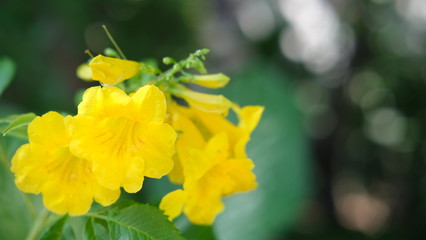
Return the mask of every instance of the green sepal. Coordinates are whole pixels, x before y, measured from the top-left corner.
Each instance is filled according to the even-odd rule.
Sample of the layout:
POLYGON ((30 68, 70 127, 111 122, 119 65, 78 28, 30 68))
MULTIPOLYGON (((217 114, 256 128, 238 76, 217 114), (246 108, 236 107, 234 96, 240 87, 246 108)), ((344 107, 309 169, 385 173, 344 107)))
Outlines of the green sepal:
POLYGON ((28 137, 27 132, 27 128, 28 124, 37 116, 33 113, 25 113, 27 114, 13 115, 9 116, 5 118, 0 119, 0 124, 2 123, 6 123, 7 125, 3 128, 1 129, 2 131, 3 136, 7 135, 11 135, 22 139, 27 139, 28 137))

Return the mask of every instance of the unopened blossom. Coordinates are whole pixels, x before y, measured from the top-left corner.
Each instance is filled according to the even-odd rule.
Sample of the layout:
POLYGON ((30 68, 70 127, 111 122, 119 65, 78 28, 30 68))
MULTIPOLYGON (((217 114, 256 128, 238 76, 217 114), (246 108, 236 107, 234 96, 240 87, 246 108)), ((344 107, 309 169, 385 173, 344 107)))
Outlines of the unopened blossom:
POLYGON ((114 85, 130 78, 137 74, 142 63, 140 63, 133 61, 126 60, 108 57, 101 55, 99 55, 92 59, 92 60, 89 64, 92 74, 92 79, 109 85, 114 85))
POLYGON ((216 113, 224 115, 227 115, 228 111, 232 105, 232 102, 222 95, 207 94, 199 92, 181 86, 171 91, 173 92, 171 93, 176 96, 184 99, 191 107, 199 110, 200 111, 211 113, 216 113))
POLYGON ((218 74, 214 74, 194 75, 193 76, 186 78, 182 78, 183 82, 196 84, 204 87, 211 88, 221 88, 227 85, 230 80, 230 78, 224 74, 222 73, 216 73, 218 74))

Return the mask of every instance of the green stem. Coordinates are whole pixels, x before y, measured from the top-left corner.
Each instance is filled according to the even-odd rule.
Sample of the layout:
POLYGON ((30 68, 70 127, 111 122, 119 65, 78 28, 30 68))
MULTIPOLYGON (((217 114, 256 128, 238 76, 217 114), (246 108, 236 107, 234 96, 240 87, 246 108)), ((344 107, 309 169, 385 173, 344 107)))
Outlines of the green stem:
POLYGON ((48 218, 50 214, 50 213, 47 209, 43 209, 42 211, 35 221, 28 235, 27 236, 26 240, 33 240, 37 239, 37 238, 43 229, 48 218))
POLYGON ((37 216, 36 211, 34 205, 32 201, 28 195, 28 194, 25 193, 21 191, 18 192, 20 192, 23 199, 25 203, 25 204, 29 210, 31 214, 32 218, 32 219, 36 219, 36 214, 37 216))
POLYGON ((124 54, 121 49, 116 42, 105 25, 102 25, 103 28, 111 42, 114 46, 118 52, 120 56, 121 57, 126 60, 127 60, 126 56, 124 54))

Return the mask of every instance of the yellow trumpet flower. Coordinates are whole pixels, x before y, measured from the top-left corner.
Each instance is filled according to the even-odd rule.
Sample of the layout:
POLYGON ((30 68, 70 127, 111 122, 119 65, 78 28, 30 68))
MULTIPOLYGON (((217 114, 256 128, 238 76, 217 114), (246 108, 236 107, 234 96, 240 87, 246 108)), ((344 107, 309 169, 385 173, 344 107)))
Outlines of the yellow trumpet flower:
POLYGON ((174 146, 176 137, 176 132, 169 124, 165 123, 166 109, 166 101, 163 92, 153 85, 145 85, 130 96, 123 91, 115 87, 92 87, 84 93, 83 100, 78 107, 78 115, 73 119, 72 130, 73 137, 70 147, 73 153, 92 162, 93 172, 101 185, 109 189, 116 189, 122 186, 128 192, 134 193, 141 189, 144 177, 159 178, 169 173, 173 167, 174 146))
POLYGON ((219 114, 207 113, 195 110, 188 114, 188 108, 171 104, 169 110, 173 127, 179 132, 179 137, 176 143, 177 154, 175 158, 175 168, 169 175, 172 181, 183 183, 183 188, 167 194, 160 203, 160 209, 164 210, 166 215, 172 220, 183 212, 192 223, 203 225, 211 225, 216 217, 224 208, 221 198, 229 195, 254 189, 257 185, 253 172, 254 164, 247 156, 245 152, 245 146, 251 133, 257 125, 263 112, 263 107, 257 106, 249 106, 242 108, 234 106, 234 110, 239 118, 239 124, 236 126, 219 114))
POLYGON ((11 169, 15 174, 15 181, 18 188, 24 192, 37 194, 40 193, 43 195, 43 202, 47 209, 58 214, 82 215, 88 212, 94 199, 101 204, 105 206, 112 204, 117 200, 120 194, 120 189, 115 189, 111 190, 101 186, 93 173, 91 165, 87 160, 76 156, 70 152, 69 147, 71 137, 69 131, 69 126, 68 121, 72 119, 71 115, 65 118, 56 112, 49 112, 42 116, 34 119, 29 125, 28 131, 29 135, 29 143, 20 147, 12 160, 12 165, 11 169))

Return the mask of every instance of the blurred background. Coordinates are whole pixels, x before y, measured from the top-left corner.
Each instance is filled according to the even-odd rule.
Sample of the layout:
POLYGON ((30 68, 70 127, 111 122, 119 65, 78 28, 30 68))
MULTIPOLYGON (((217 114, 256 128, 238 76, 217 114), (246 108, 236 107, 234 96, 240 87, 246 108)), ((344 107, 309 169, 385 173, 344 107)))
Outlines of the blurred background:
MULTIPOLYGON (((78 90, 95 84, 83 82, 76 77, 75 68, 88 59, 83 50, 90 49, 93 54, 102 53, 106 47, 112 47, 100 25, 106 24, 128 58, 134 60, 161 59, 166 56, 180 59, 200 48, 210 48, 206 66, 210 73, 221 72, 231 76, 232 81, 223 91, 228 98, 242 105, 265 105, 266 112, 248 147, 248 154, 255 161, 259 185, 256 191, 226 198, 226 211, 220 215, 212 228, 191 226, 182 218, 175 223, 189 239, 426 239, 426 140, 426 1, 422 0, 176 0, 104 0, 45 1, 1 0, 0 5, 0 58, 9 57, 17 67, 13 81, 0 98, 0 117, 15 113, 34 112, 39 115, 51 110, 74 114, 76 110, 74 97, 78 90)), ((0 173, 0 239, 21 239, 32 220, 22 208, 22 199, 14 187, 10 173, 2 166, 0 173)), ((142 192, 130 197, 155 204, 173 187, 165 178, 162 182, 147 181, 142 192)), ((4 154, 10 157, 15 146, 4 154)))

